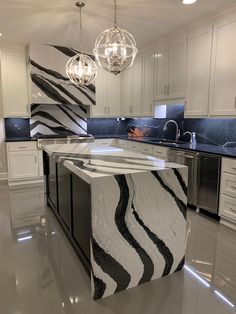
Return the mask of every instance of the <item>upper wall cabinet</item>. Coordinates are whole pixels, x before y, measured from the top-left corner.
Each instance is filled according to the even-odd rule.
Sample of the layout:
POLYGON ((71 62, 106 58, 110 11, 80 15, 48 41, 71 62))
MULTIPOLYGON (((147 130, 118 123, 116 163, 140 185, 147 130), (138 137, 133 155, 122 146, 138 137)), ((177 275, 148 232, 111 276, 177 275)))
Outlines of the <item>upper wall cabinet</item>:
POLYGON ((77 51, 71 48, 48 45, 29 45, 29 61, 31 85, 30 86, 30 103, 37 104, 64 104, 87 105, 95 105, 95 85, 90 85, 85 87, 75 86, 68 78, 66 74, 66 65, 70 57, 74 56, 77 51))
POLYGON ((1 48, 1 79, 2 103, 3 113, 5 117, 28 117, 29 115, 28 82, 27 63, 26 52, 25 47, 20 45, 10 46, 1 48))
POLYGON ((212 38, 213 30, 212 25, 203 25, 191 31, 188 36, 187 68, 186 89, 185 116, 208 116, 209 98, 210 78, 211 62, 212 42, 212 38))
POLYGON ((143 54, 143 63, 142 84, 142 116, 152 117, 154 113, 154 61, 154 52, 151 50, 144 53, 143 54))
POLYGON ((154 97, 156 101, 172 99, 185 98, 186 70, 186 65, 187 43, 187 38, 184 34, 184 36, 179 36, 170 41, 167 41, 158 45, 156 49, 155 58, 155 93, 154 97))
POLYGON ((104 117, 102 118, 115 117, 121 117, 121 76, 119 75, 115 76, 115 75, 107 72, 102 69, 98 65, 98 74, 96 80, 96 105, 90 107, 90 118, 97 118, 104 117))
POLYGON ((236 30, 236 18, 235 13, 233 17, 229 17, 222 18, 215 23, 214 28, 213 53, 212 64, 212 79, 211 92, 210 111, 210 115, 219 116, 236 116, 236 42, 235 38, 236 30))
POLYGON ((138 117, 142 115, 142 58, 143 57, 140 56, 136 57, 135 61, 132 67, 128 69, 123 73, 121 78, 122 80, 122 110, 123 116, 128 117, 138 117))

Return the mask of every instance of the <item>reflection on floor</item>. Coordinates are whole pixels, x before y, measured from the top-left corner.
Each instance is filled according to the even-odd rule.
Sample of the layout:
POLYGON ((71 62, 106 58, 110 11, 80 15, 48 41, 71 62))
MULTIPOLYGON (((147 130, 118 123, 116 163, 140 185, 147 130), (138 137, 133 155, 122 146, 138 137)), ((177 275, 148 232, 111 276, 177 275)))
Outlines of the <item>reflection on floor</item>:
POLYGON ((236 233, 207 218, 190 211, 188 213, 188 234, 186 266, 184 271, 143 285, 104 299, 98 302, 93 301, 90 296, 90 284, 89 279, 50 210, 44 206, 44 186, 19 187, 9 190, 5 182, 0 184, 0 313, 7 314, 73 314, 77 313, 90 314, 133 313, 144 314, 212 314, 235 313, 236 297, 236 233))

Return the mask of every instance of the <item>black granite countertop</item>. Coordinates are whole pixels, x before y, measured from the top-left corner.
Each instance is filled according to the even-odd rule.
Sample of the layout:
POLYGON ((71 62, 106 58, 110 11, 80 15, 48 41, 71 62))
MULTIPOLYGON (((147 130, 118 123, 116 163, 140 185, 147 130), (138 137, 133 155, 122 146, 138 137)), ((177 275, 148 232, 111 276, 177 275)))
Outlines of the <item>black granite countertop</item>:
POLYGON ((163 139, 151 137, 133 138, 127 137, 129 136, 119 135, 112 135, 108 136, 96 136, 94 137, 98 139, 107 138, 115 138, 122 139, 139 142, 162 146, 171 148, 180 149, 198 152, 207 153, 221 156, 226 157, 231 157, 236 158, 236 147, 228 147, 218 146, 206 144, 200 144, 193 145, 188 143, 182 142, 176 142, 172 141, 168 142, 159 142, 163 140, 163 139))
POLYGON ((33 141, 37 141, 37 140, 36 138, 26 137, 7 137, 9 138, 5 138, 5 142, 18 142, 33 141))

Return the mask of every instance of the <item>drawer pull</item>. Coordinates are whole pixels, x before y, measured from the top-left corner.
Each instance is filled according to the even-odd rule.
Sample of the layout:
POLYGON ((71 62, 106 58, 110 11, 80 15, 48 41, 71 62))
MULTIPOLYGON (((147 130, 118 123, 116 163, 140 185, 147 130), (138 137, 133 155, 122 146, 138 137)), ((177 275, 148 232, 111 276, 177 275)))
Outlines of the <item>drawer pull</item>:
POLYGON ((231 186, 232 189, 235 190, 236 190, 236 187, 235 186, 231 186))
POLYGON ((27 149, 27 146, 19 146, 19 149, 27 149))
POLYGON ((236 171, 236 167, 232 167, 232 169, 236 171))
POLYGON ((230 208, 228 209, 234 213, 236 213, 236 209, 230 208))

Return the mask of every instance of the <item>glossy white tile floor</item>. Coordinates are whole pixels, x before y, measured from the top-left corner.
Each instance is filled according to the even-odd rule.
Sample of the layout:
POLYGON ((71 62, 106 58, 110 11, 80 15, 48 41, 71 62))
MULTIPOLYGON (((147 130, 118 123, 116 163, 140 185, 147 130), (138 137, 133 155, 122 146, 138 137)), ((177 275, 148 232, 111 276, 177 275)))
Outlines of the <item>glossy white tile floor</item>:
POLYGON ((35 186, 19 188, 9 190, 6 183, 0 183, 0 314, 73 314, 77 313, 86 314, 136 313, 141 314, 218 314, 235 313, 236 299, 236 233, 207 218, 188 211, 188 222, 187 264, 194 273, 185 268, 185 270, 168 277, 157 280, 97 302, 93 301, 90 296, 90 282, 78 259, 50 210, 44 207, 44 192, 43 187, 35 186))

